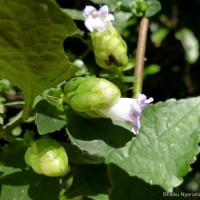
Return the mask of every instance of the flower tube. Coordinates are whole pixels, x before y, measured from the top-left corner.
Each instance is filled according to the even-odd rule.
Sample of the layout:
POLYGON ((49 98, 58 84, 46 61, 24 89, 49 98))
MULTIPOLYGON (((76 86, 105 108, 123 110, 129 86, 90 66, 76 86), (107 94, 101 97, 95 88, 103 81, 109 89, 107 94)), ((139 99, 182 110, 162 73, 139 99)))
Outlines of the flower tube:
POLYGON ((132 123, 132 131, 134 134, 138 134, 140 127, 140 119, 144 110, 153 100, 153 98, 146 99, 148 98, 143 94, 138 94, 138 99, 126 98, 120 98, 116 104, 105 109, 99 109, 98 111, 100 115, 100 113, 105 117, 106 117, 110 118, 114 120, 121 120, 128 121, 132 123))

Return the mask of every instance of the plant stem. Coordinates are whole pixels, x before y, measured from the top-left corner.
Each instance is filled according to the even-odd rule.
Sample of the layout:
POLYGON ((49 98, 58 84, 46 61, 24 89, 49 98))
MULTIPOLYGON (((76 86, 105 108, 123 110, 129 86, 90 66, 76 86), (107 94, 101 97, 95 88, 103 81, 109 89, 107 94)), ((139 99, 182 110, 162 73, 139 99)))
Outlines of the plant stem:
POLYGON ((16 139, 11 135, 5 132, 5 128, 4 130, 3 128, 0 124, 0 139, 4 139, 6 141, 11 143, 12 142, 16 139))
POLYGON ((137 46, 136 57, 136 64, 134 72, 135 82, 134 80, 133 94, 134 98, 137 98, 138 93, 142 93, 143 74, 143 72, 145 57, 146 43, 148 30, 149 20, 145 17, 143 17, 140 22, 139 34, 137 46))

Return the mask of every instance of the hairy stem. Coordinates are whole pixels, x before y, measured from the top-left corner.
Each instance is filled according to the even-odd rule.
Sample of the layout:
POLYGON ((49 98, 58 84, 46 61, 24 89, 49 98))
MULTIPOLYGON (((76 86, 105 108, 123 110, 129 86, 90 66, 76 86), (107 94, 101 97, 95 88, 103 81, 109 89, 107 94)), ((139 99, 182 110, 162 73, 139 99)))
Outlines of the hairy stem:
POLYGON ((145 57, 146 43, 148 30, 149 20, 145 17, 144 16, 141 20, 140 25, 138 41, 137 45, 136 58, 136 64, 134 72, 135 82, 134 80, 133 95, 136 99, 137 98, 137 94, 140 93, 142 93, 143 73, 143 72, 145 57))

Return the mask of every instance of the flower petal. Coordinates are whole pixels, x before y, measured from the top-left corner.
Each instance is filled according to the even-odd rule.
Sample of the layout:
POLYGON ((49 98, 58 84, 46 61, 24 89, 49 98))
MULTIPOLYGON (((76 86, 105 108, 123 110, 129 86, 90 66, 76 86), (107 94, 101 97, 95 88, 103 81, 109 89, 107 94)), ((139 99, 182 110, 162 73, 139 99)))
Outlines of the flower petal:
POLYGON ((95 12, 97 12, 96 8, 95 8, 92 6, 86 6, 83 12, 83 16, 85 17, 89 17, 91 15, 95 12))
POLYGON ((139 131, 140 127, 140 117, 135 117, 135 118, 132 122, 132 129, 131 129, 134 134, 137 135, 139 131))
POLYGON ((101 7, 98 12, 99 12, 100 15, 105 16, 109 14, 108 11, 108 7, 109 6, 105 5, 101 7))
POLYGON ((138 96, 138 99, 126 98, 120 98, 117 103, 110 107, 98 110, 98 114, 99 114, 104 117, 110 118, 114 120, 121 120, 130 121, 132 124, 132 131, 134 134, 138 134, 140 127, 140 119, 142 115, 143 111, 153 100, 153 98, 146 99, 148 98, 145 95, 141 94, 138 95, 138 96))
POLYGON ((90 32, 91 30, 91 32, 96 29, 97 30, 99 31, 103 30, 104 26, 104 22, 103 24, 102 21, 98 18, 95 19, 89 18, 85 21, 85 25, 90 32))
POLYGON ((92 6, 86 6, 86 7, 83 12, 83 16, 85 17, 85 25, 88 30, 92 32, 94 30, 101 31, 112 28, 112 24, 111 21, 114 20, 114 16, 113 15, 108 13, 108 7, 107 5, 103 5, 98 11, 92 6))
POLYGON ((138 96, 138 100, 137 98, 138 104, 139 104, 141 109, 142 109, 142 111, 152 102, 153 102, 154 99, 151 97, 148 99, 147 98, 144 94, 140 94, 139 92, 138 96))

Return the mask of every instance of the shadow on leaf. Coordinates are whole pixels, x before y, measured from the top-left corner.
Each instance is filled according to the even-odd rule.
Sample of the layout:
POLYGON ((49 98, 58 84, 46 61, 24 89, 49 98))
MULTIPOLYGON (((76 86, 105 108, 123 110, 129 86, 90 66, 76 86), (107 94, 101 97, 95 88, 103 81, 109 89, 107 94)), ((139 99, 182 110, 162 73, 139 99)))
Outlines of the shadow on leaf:
MULTIPOLYGON (((102 141, 108 146, 112 148, 119 148, 125 146, 125 144, 131 140, 133 136, 133 133, 127 129, 121 126, 114 124, 113 123, 110 119, 98 118, 90 119, 79 116, 74 113, 69 109, 66 109, 65 111, 67 118, 68 123, 67 124, 67 130, 69 134, 73 140, 85 141, 92 142, 90 141, 102 141)), ((99 142, 99 146, 100 145, 102 144, 99 142)))

